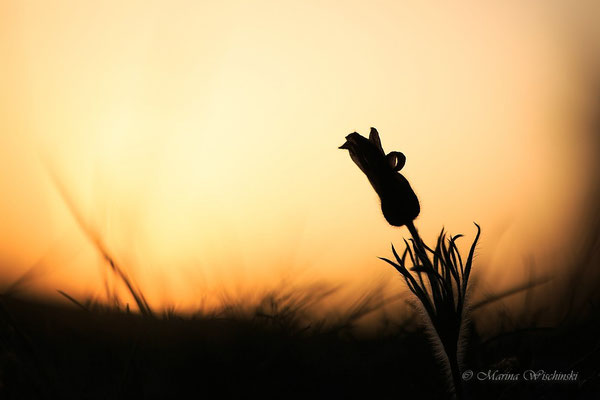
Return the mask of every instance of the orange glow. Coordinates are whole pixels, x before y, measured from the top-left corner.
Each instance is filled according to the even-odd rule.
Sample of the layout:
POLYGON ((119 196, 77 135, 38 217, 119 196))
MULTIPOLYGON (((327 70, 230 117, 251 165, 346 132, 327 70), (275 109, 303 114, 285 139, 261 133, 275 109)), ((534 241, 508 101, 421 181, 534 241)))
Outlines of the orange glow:
POLYGON ((519 278, 523 256, 548 257, 576 227, 570 223, 585 194, 591 157, 580 111, 587 103, 587 78, 581 71, 582 56, 574 42, 579 35, 594 38, 577 17, 591 14, 588 9, 565 16, 565 8, 558 5, 468 1, 451 4, 383 1, 377 2, 155 2, 4 1, 0 6, 0 48, 4 57, 0 74, 0 220, 1 280, 9 283, 36 262, 43 266, 32 286, 45 294, 60 288, 76 296, 103 295, 106 266, 74 220, 46 173, 49 166, 59 177, 90 227, 96 230, 119 262, 125 266, 153 304, 172 303, 187 309, 225 289, 246 292, 272 285, 285 278, 339 282, 356 287, 396 276, 375 257, 389 255, 389 242, 399 243, 406 232, 386 225, 369 183, 344 152, 337 149, 349 132, 378 127, 386 151, 398 150, 408 155, 404 172, 423 204, 416 224, 429 240, 442 228, 472 237, 474 219, 484 228, 478 267, 487 273, 519 278))

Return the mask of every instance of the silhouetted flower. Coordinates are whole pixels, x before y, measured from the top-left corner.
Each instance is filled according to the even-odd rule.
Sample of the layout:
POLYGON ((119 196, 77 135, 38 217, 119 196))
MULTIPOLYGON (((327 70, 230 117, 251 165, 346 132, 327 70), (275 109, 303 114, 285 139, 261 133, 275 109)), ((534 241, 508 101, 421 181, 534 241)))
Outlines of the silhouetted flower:
POLYGON ((403 168, 406 158, 401 152, 391 152, 386 155, 382 147, 378 131, 372 127, 368 139, 355 132, 346 136, 346 142, 338 148, 348 150, 352 159, 367 177, 381 200, 382 212, 388 223, 394 226, 401 226, 409 224, 417 217, 420 211, 419 201, 406 178, 398 172, 403 168))

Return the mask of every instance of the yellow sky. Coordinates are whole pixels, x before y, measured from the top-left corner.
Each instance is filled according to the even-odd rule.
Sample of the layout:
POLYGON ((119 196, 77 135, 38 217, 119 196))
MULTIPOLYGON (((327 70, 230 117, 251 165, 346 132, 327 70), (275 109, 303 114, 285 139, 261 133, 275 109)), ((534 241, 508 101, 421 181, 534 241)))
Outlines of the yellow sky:
POLYGON ((336 150, 351 130, 367 134, 370 126, 378 127, 385 151, 400 150, 408 156, 404 172, 423 203, 417 225, 429 240, 443 227, 472 237, 476 220, 484 228, 478 267, 495 276, 518 276, 524 255, 546 256, 561 249, 575 209, 585 194, 591 154, 583 131, 588 82, 582 70, 583 54, 579 40, 593 36, 585 30, 587 8, 566 15, 560 2, 453 2, 389 1, 367 2, 280 1, 216 2, 178 1, 170 2, 3 1, 0 7, 0 191, 0 274, 8 282, 41 259, 40 275, 33 286, 47 292, 62 289, 78 295, 102 293, 103 264, 69 213, 47 175, 49 165, 61 179, 88 224, 99 233, 117 259, 127 268, 155 304, 165 300, 185 307, 197 303, 200 293, 213 293, 225 287, 252 290, 288 277, 363 285, 396 277, 376 256, 388 256, 390 241, 398 243, 406 232, 387 226, 380 212, 376 194, 345 151, 336 150))

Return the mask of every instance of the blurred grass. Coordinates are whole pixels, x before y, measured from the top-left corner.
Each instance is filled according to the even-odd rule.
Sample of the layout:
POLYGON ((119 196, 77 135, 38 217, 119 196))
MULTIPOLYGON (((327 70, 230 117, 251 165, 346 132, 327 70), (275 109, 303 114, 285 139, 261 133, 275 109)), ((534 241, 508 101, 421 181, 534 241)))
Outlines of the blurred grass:
MULTIPOLYGON (((191 390, 201 396, 219 392, 219 397, 234 398, 256 395, 280 395, 291 398, 324 397, 342 398, 377 391, 393 393, 397 390, 398 375, 417 383, 424 370, 412 370, 406 362, 421 353, 427 354, 427 345, 411 332, 399 330, 392 334, 367 338, 354 334, 353 324, 372 308, 365 306, 370 300, 361 301, 344 316, 336 318, 334 322, 308 319, 303 313, 315 299, 312 293, 271 293, 253 306, 228 305, 219 312, 182 317, 172 313, 152 317, 116 309, 91 307, 88 311, 78 308, 33 302, 8 296, 1 297, 2 350, 0 360, 2 398, 177 398, 191 390), (409 346, 397 346, 400 341, 409 346)), ((421 385, 409 384, 417 390, 436 396, 440 391, 423 380, 421 385)), ((436 379, 435 365, 426 366, 432 379, 436 379)))
MULTIPOLYGON (((219 398, 264 397, 293 398, 449 398, 446 383, 428 336, 415 311, 408 307, 406 293, 390 297, 379 287, 350 300, 335 312, 324 312, 324 302, 341 288, 328 285, 293 286, 289 284, 266 291, 255 301, 223 295, 221 308, 182 315, 172 308, 144 313, 114 294, 108 303, 92 299, 79 299, 61 291, 65 301, 58 303, 27 297, 20 288, 31 279, 27 274, 8 287, 0 297, 0 399, 56 399, 181 398, 195 392, 199 398, 217 392, 219 398), (374 328, 367 332, 361 328, 367 318, 374 328)), ((535 399, 596 398, 600 391, 600 273, 597 268, 600 251, 600 238, 591 229, 555 276, 537 276, 533 264, 528 282, 500 292, 473 295, 469 340, 464 351, 464 368, 476 371, 522 372, 526 370, 578 371, 578 382, 481 382, 473 379, 465 384, 465 398, 505 399, 522 398, 535 399), (521 300, 521 306, 508 308, 505 303, 510 300, 521 300)))
MULTIPOLYGON (((107 302, 76 298, 65 292, 59 291, 65 302, 57 303, 25 296, 20 289, 36 275, 33 267, 0 294, 0 399, 56 399, 185 398, 192 397, 225 398, 358 398, 389 399, 406 398, 440 399, 449 397, 444 379, 424 327, 406 303, 404 295, 385 297, 383 290, 374 289, 347 303, 341 312, 322 313, 322 303, 340 288, 323 284, 301 287, 288 286, 272 289, 253 302, 224 295, 221 308, 184 315, 171 308, 156 311, 150 308, 142 292, 109 252, 95 232, 88 228, 63 189, 63 197, 82 229, 102 254, 110 270, 126 286, 135 308, 114 293, 107 302), (359 327, 368 318, 376 328, 367 334, 359 327)), ((469 340, 464 351, 464 368, 477 371, 522 372, 526 369, 580 373, 577 382, 495 382, 472 380, 465 383, 465 397, 476 399, 597 399, 600 391, 600 211, 590 215, 588 228, 560 262, 562 268, 552 276, 537 276, 532 262, 530 280, 512 288, 489 294, 476 293, 472 298, 469 340), (506 301, 522 300, 521 306, 508 308, 506 301)))
MULTIPOLYGON (((405 309, 405 318, 378 324, 381 328, 366 335, 356 328, 361 320, 375 310, 400 308, 404 302, 388 303, 375 291, 367 293, 341 313, 316 318, 311 308, 336 290, 319 285, 304 289, 281 289, 268 292, 255 304, 231 301, 218 310, 183 316, 171 309, 149 315, 130 311, 127 307, 74 299, 73 305, 37 301, 12 295, 0 295, 0 398, 14 399, 45 398, 89 399, 124 398, 181 398, 192 392, 203 398, 217 392, 219 398, 261 397, 294 398, 444 398, 448 396, 444 380, 422 325, 405 309)), ((465 388, 471 398, 499 399, 506 398, 587 398, 600 392, 599 371, 600 316, 590 313, 586 317, 562 322, 551 327, 527 326, 514 329, 510 326, 485 337, 478 336, 476 315, 473 322, 475 328, 465 354, 466 367, 475 370, 491 369, 521 371, 528 369, 565 370, 574 369, 580 372, 580 381, 573 383, 490 383, 472 381, 465 388)), ((530 307, 544 308, 543 302, 533 302, 530 307)), ((506 318, 500 312, 496 319, 506 318)))

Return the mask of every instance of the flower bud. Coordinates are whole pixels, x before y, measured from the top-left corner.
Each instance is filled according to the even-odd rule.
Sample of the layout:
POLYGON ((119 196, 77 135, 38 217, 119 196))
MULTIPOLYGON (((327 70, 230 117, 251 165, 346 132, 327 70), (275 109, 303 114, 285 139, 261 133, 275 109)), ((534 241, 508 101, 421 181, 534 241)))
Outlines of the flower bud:
POLYGON ((378 132, 375 128, 371 128, 370 134, 368 139, 355 132, 346 136, 346 142, 338 148, 348 150, 351 158, 367 177, 380 199, 383 214, 389 224, 395 226, 403 226, 415 219, 419 215, 420 207, 418 199, 406 178, 398 172, 403 168, 406 158, 401 152, 391 152, 386 155, 382 147, 378 132))

